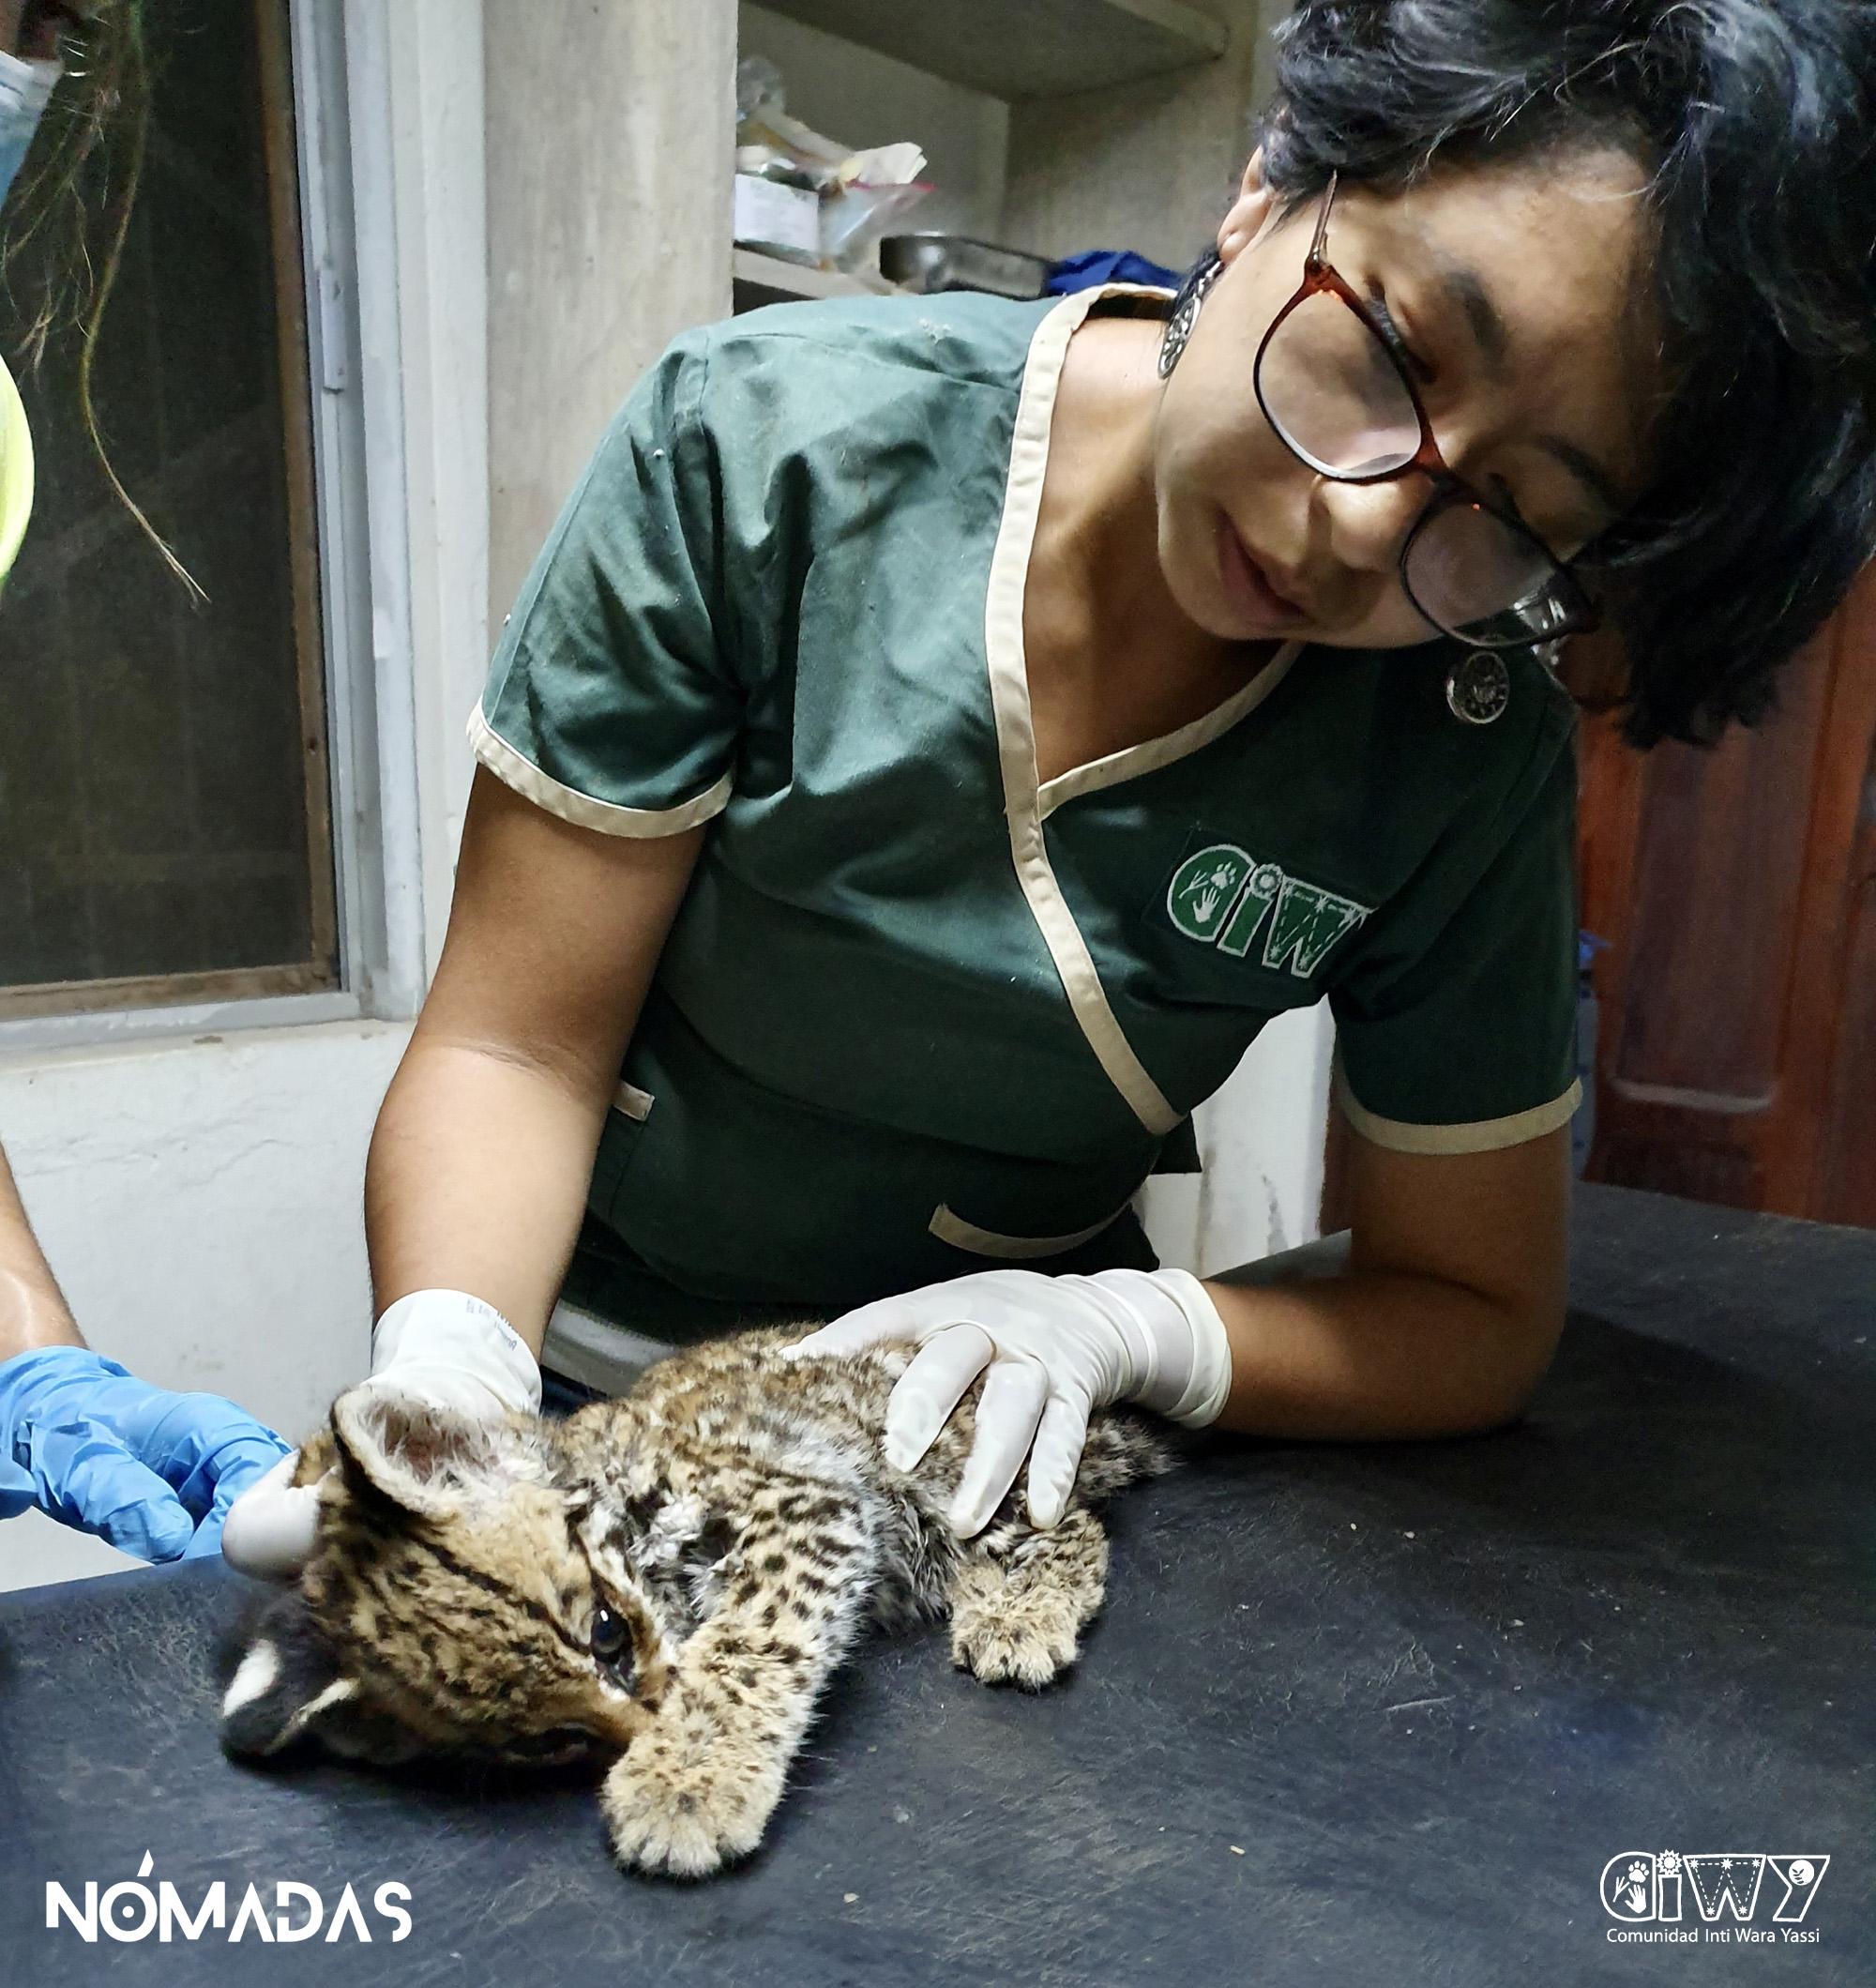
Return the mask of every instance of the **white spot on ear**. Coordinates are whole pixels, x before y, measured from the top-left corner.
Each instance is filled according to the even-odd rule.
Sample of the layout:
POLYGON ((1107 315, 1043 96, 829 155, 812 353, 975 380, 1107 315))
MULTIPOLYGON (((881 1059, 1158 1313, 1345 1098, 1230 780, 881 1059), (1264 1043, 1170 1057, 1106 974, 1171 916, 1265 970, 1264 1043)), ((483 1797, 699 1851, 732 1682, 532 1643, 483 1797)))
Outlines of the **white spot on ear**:
POLYGON ((280 1674, 279 1651, 271 1642, 260 1641, 246 1654, 229 1686, 222 1704, 221 1714, 224 1720, 263 1695, 272 1687, 280 1674))
POLYGON ((299 1707, 286 1723, 266 1751, 272 1753, 289 1744, 322 1712, 356 1695, 360 1690, 356 1680, 340 1677, 299 1707))
POLYGON ((339 1678, 325 1688, 300 1708, 295 1717, 302 1722, 312 1718, 322 1711, 356 1695, 359 1687, 356 1679, 339 1678))

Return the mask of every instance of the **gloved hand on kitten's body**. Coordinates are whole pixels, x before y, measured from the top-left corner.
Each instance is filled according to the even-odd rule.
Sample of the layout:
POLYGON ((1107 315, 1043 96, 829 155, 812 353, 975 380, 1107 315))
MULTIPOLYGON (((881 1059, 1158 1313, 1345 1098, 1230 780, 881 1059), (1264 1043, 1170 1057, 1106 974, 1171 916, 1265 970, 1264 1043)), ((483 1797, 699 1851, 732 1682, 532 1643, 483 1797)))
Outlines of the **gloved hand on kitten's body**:
MULTIPOLYGON (((353 1392, 390 1394, 450 1410, 472 1420, 538 1410, 542 1394, 539 1367, 524 1343, 495 1308, 466 1293, 436 1289, 411 1293, 389 1306, 375 1324, 371 1373, 353 1392)), ((291 1450, 234 1504, 221 1539, 225 1557, 241 1571, 275 1580, 293 1576, 311 1554, 319 1486, 292 1484, 299 1452, 291 1450)))
POLYGON ((81 1344, 35 1347, 0 1363, 0 1519, 35 1506, 62 1523, 100 1536, 121 1551, 152 1562, 205 1556, 220 1549, 223 1524, 234 1501, 289 1450, 279 1435, 232 1403, 212 1393, 175 1393, 141 1381, 119 1364, 81 1344))
POLYGON ((920 1349, 893 1390, 887 1413, 884 1454, 895 1469, 911 1470, 980 1373, 985 1375, 972 1451, 949 1517, 956 1533, 969 1539, 989 1523, 1028 1458, 1027 1507, 1032 1523, 1046 1529, 1059 1523, 1072 1488, 1093 1409, 1129 1401, 1191 1427, 1207 1426, 1221 1413, 1231 1389, 1232 1358, 1226 1331, 1202 1282, 1184 1271, 1113 1269, 1087 1276, 1002 1270, 976 1273, 859 1307, 788 1349, 785 1358, 846 1355, 885 1343, 915 1343, 920 1349))

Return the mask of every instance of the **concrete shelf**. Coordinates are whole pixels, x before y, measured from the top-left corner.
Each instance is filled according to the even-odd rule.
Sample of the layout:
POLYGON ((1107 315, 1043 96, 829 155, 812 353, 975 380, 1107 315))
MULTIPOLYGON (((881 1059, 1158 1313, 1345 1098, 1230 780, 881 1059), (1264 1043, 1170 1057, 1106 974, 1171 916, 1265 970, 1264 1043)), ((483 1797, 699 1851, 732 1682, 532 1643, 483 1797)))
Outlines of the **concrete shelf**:
POLYGON ((900 294, 898 287, 876 275, 856 277, 837 271, 810 267, 739 245, 734 249, 732 273, 735 310, 740 312, 785 298, 809 299, 900 294))
POLYGON ((772 10, 991 96, 1014 101, 1073 94, 1197 66, 1222 55, 1230 34, 1224 23, 1185 0, 946 0, 942 7, 928 0, 764 0, 772 10))
POLYGON ((812 267, 738 245, 734 250, 733 278, 736 285, 746 284, 797 298, 828 298, 873 294, 873 287, 843 273, 812 267))

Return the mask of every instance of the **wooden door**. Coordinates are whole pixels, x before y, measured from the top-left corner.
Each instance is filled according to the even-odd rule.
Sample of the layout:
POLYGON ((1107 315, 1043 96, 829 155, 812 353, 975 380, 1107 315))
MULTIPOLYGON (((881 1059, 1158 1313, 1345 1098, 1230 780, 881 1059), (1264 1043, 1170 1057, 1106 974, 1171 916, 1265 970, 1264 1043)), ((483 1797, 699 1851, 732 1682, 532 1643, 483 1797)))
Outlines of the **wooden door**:
MULTIPOLYGON (((1589 1176, 1736 1206, 1876 1227, 1876 568, 1869 569, 1830 625, 1785 674, 1778 712, 1754 732, 1734 731, 1711 751, 1668 743, 1642 756, 1621 746, 1611 718, 1586 718, 1582 733, 1581 843, 1583 924, 1611 943, 1595 968, 1600 1009, 1596 1133, 1589 1176)), ((1589 645, 1567 674, 1578 688, 1610 658, 1589 645)))

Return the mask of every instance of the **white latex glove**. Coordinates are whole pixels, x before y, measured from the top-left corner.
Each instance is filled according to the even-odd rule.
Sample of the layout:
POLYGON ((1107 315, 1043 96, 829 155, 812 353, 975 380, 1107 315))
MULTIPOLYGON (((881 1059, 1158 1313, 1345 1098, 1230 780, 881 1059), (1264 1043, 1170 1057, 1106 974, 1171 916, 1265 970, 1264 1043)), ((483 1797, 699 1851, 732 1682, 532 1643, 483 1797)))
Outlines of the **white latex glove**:
POLYGON ((848 1355, 880 1343, 913 1343, 920 1349, 892 1392, 883 1451, 894 1469, 911 1470, 973 1383, 987 1369, 973 1446, 949 1517, 959 1537, 969 1538, 987 1525, 1028 1458, 1027 1504, 1032 1522, 1044 1529, 1059 1523, 1072 1487, 1092 1411, 1118 1402, 1132 1402, 1196 1428, 1216 1420, 1229 1394, 1233 1366, 1225 1330, 1203 1284, 1184 1271, 1115 1269, 1086 1276, 1001 1270, 973 1274, 859 1307, 788 1349, 787 1358, 848 1355))
MULTIPOLYGON (((428 1289, 408 1295, 386 1309, 374 1327, 372 1371, 357 1390, 392 1394, 477 1419, 538 1410, 541 1397, 540 1369, 524 1343, 494 1308, 465 1293, 428 1289)), ((231 1507, 222 1534, 223 1555, 242 1572, 273 1579, 291 1579, 308 1560, 314 1541, 318 1485, 291 1486, 299 1453, 295 1450, 249 1488, 231 1507)))

